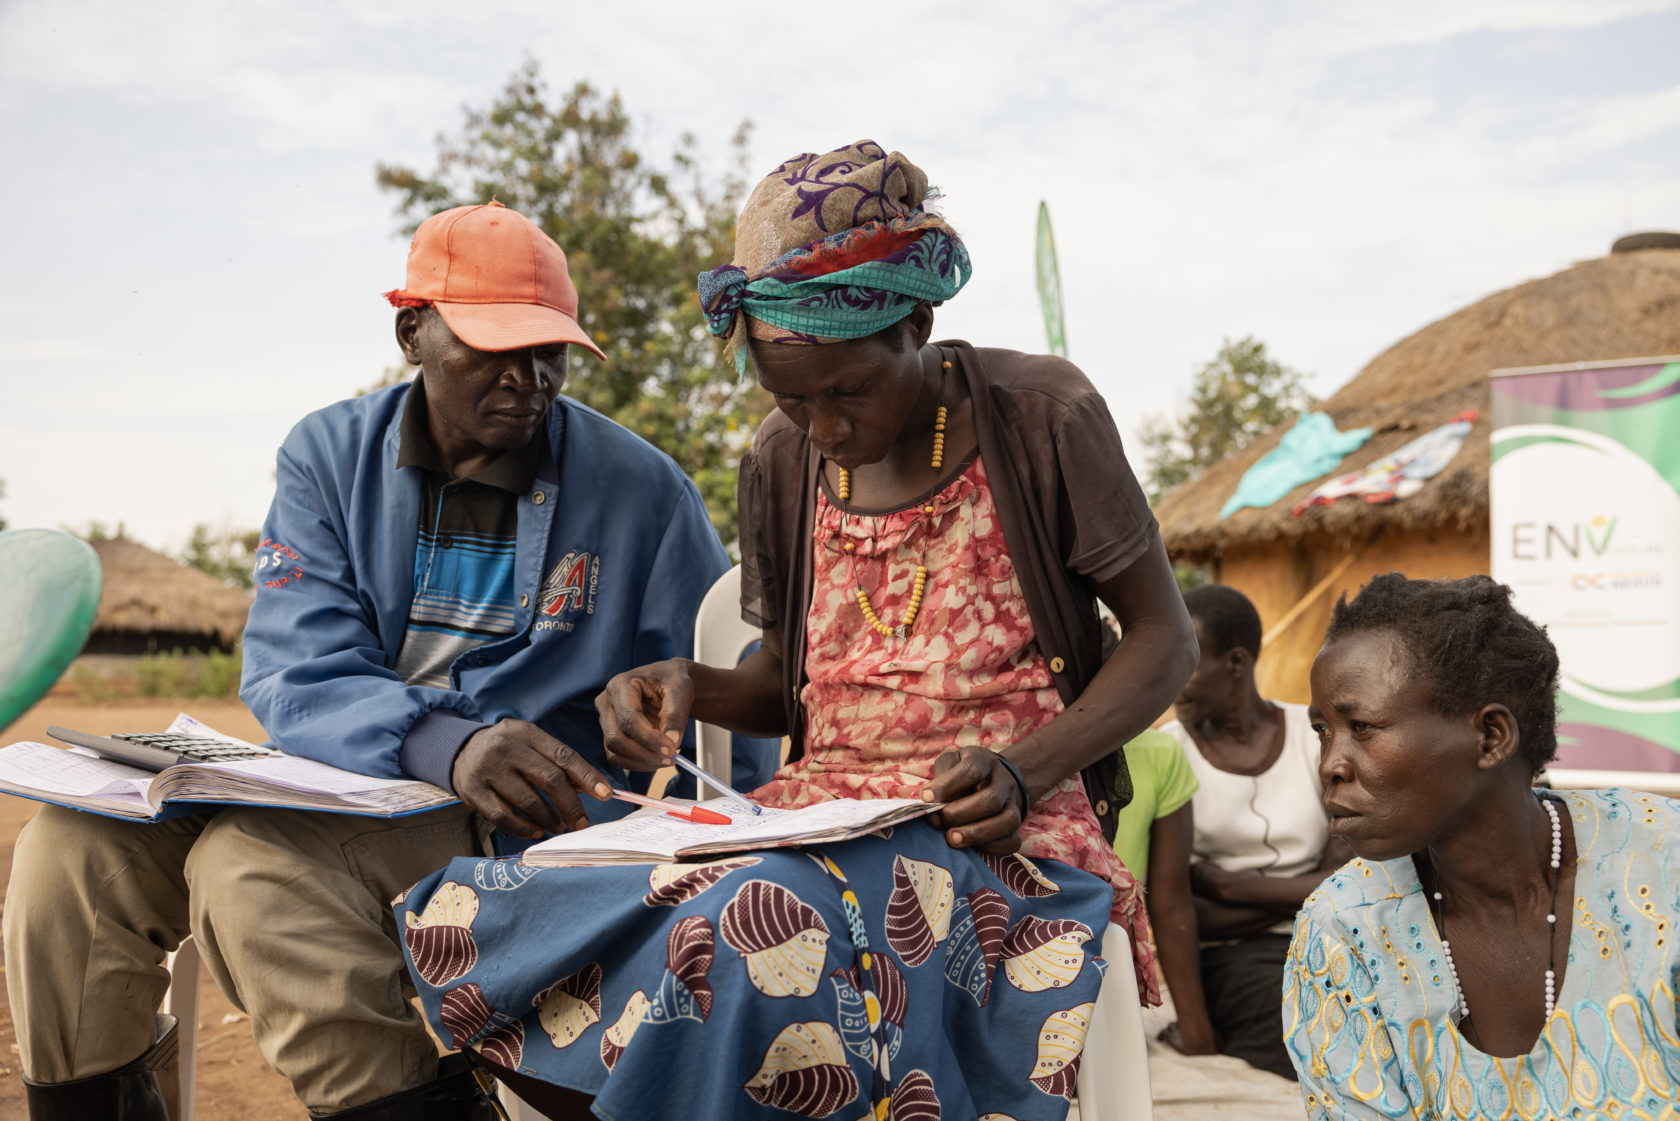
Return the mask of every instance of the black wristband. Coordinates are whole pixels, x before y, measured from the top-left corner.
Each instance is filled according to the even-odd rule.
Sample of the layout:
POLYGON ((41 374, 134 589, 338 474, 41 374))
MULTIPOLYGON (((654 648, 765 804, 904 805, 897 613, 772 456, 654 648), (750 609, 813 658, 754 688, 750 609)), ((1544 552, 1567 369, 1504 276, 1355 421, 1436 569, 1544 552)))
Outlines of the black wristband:
POLYGON ((1030 807, 1030 802, 1025 783, 1023 777, 1016 764, 1000 752, 993 752, 998 762, 1002 764, 1013 780, 1020 794, 1021 804, 1021 819, 1024 821, 1030 807))

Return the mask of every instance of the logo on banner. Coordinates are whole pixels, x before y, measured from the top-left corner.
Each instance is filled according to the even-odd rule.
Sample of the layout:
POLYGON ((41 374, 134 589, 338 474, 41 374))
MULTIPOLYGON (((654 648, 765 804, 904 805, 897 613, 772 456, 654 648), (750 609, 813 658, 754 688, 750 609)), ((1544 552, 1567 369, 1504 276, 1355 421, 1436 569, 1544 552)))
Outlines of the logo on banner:
POLYGON ((599 577, 600 556, 582 550, 572 550, 564 555, 550 572, 540 588, 538 600, 539 619, 533 628, 538 631, 551 630, 572 631, 576 614, 593 614, 599 577))
POLYGON ((1552 560, 1565 556, 1577 560, 1587 553, 1591 557, 1603 557, 1608 549, 1620 518, 1597 514, 1586 520, 1560 523, 1549 521, 1514 522, 1511 526, 1511 558, 1519 561, 1552 560))

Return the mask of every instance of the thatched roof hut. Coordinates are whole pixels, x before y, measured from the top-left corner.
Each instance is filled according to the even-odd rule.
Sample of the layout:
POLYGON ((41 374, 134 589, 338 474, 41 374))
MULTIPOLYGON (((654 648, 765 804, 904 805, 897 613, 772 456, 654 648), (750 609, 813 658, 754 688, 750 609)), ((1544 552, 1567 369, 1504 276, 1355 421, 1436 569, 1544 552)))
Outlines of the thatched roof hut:
POLYGON ((250 605, 250 594, 230 587, 203 572, 180 563, 122 536, 91 542, 103 568, 103 591, 85 654, 139 654, 176 649, 231 650, 243 631, 250 605))
POLYGON ((1175 558, 1208 566, 1217 581, 1236 586, 1256 602, 1267 630, 1267 652, 1259 664, 1262 684, 1284 700, 1306 700, 1308 669, 1336 596, 1378 573, 1396 569, 1421 578, 1455 577, 1488 570, 1490 435, 1488 373, 1493 369, 1680 354, 1680 248, 1644 248, 1583 262, 1552 276, 1496 293, 1421 329, 1388 349, 1320 406, 1341 429, 1371 426, 1373 438, 1345 458, 1333 474, 1355 471, 1470 408, 1481 412, 1457 457, 1419 492, 1392 505, 1369 505, 1353 497, 1291 513, 1322 479, 1310 481, 1266 509, 1243 509, 1220 521, 1217 514, 1251 464, 1275 447, 1293 421, 1259 438, 1238 455, 1209 469, 1168 496, 1156 510, 1168 550, 1175 558))

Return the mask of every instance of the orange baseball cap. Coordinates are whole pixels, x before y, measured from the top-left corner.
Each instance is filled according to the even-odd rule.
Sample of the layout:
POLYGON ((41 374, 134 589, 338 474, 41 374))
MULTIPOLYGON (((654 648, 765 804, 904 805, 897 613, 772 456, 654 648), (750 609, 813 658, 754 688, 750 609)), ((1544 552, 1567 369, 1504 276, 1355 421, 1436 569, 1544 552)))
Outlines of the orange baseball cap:
POLYGON ((569 276, 565 254, 553 240, 526 217, 494 200, 485 205, 456 207, 431 216, 416 229, 407 260, 406 287, 385 294, 397 306, 435 306, 456 336, 476 350, 501 351, 561 343, 577 343, 602 359, 606 357, 577 322, 578 294, 569 276))

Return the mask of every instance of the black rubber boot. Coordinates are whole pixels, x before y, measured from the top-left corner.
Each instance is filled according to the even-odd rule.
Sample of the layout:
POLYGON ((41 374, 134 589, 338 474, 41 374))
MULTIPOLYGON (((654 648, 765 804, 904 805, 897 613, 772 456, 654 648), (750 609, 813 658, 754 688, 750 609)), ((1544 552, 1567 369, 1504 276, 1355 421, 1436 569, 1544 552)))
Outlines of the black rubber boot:
POLYGON ((346 1110, 328 1114, 311 1113, 312 1117, 348 1121, 496 1121, 504 1116, 463 1056, 455 1053, 440 1060, 438 1077, 431 1082, 346 1110))
POLYGON ((157 1015, 157 1042, 137 1059, 111 1072, 62 1083, 37 1083, 24 1078, 27 1106, 31 1121, 87 1121, 96 1117, 113 1121, 171 1121, 178 1113, 178 1068, 179 1046, 176 1017, 157 1015))

